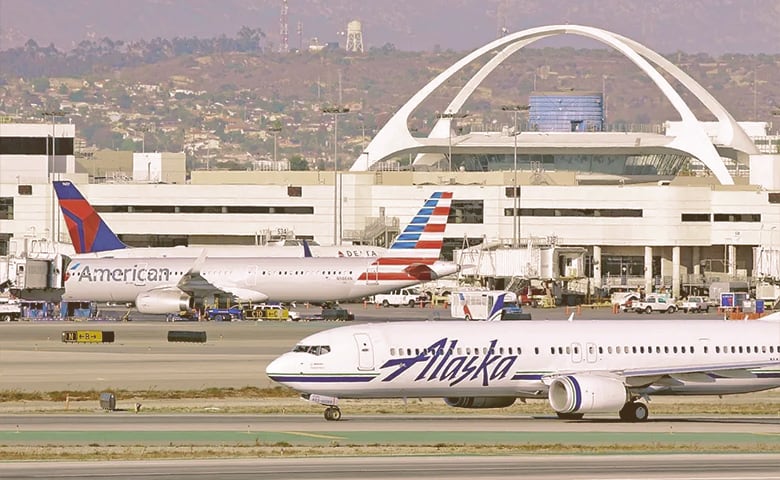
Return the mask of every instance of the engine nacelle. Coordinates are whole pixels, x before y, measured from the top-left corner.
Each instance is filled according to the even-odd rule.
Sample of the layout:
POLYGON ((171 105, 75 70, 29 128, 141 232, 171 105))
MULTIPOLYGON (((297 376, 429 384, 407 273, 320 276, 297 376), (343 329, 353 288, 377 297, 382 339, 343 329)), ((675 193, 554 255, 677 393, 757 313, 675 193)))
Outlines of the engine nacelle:
POLYGON ((447 405, 451 407, 472 409, 495 408, 502 408, 510 406, 515 402, 515 397, 447 397, 443 399, 447 405))
POLYGON ((141 313, 150 314, 162 314, 177 313, 188 310, 193 307, 193 301, 192 297, 180 290, 176 289, 161 290, 145 292, 138 295, 135 302, 137 310, 141 313))
POLYGON ((549 386, 548 399, 551 406, 557 413, 618 413, 629 400, 628 392, 622 381, 614 378, 594 375, 569 375, 555 378, 549 386))

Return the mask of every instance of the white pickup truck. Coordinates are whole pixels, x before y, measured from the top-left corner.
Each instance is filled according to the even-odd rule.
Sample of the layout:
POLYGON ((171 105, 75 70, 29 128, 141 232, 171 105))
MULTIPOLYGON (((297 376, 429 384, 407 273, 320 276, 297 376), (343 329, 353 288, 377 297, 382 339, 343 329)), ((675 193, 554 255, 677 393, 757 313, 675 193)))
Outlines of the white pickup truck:
POLYGON ((377 294, 373 296, 372 303, 386 307, 392 306, 397 307, 404 305, 411 307, 417 306, 422 302, 427 301, 427 296, 420 294, 416 290, 408 288, 404 288, 400 289, 394 290, 384 294, 377 294))
POLYGON ((21 316, 21 306, 18 300, 4 298, 0 298, 0 321, 9 322, 13 320, 18 320, 21 316))
POLYGON ((649 295, 644 300, 632 302, 632 307, 635 312, 640 313, 647 313, 658 312, 673 313, 677 311, 677 307, 673 299, 661 296, 653 296, 649 295))

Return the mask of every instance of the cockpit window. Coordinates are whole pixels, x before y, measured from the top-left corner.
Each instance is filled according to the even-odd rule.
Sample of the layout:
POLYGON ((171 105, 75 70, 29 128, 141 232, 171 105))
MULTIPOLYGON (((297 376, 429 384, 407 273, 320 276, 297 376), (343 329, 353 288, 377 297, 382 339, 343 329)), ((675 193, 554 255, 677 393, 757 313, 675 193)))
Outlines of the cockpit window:
POLYGON ((331 347, 328 345, 318 345, 314 346, 310 345, 303 345, 299 344, 294 347, 293 352, 297 352, 308 353, 315 355, 321 355, 329 353, 331 351, 331 347))

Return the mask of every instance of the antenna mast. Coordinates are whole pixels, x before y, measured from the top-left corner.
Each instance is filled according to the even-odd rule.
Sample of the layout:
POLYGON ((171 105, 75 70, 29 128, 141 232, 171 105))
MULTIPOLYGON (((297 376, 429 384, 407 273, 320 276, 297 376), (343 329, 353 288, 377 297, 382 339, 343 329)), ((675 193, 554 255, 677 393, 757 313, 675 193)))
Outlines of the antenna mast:
POLYGON ((288 5, 287 0, 282 0, 281 14, 280 19, 280 53, 286 53, 289 51, 288 36, 288 5))

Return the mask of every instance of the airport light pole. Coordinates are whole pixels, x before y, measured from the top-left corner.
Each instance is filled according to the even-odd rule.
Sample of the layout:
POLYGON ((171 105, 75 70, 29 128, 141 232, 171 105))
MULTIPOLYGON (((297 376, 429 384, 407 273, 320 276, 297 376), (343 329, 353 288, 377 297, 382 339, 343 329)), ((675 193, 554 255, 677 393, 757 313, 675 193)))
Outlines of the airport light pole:
POLYGON ((332 106, 330 107, 323 107, 321 111, 324 113, 332 114, 334 121, 334 225, 333 244, 336 245, 340 244, 339 206, 338 169, 338 145, 337 141, 338 121, 338 115, 348 113, 350 109, 342 106, 332 106))
MULTIPOLYGON (((42 111, 41 114, 44 118, 50 117, 51 121, 52 129, 51 154, 49 162, 49 171, 52 181, 55 168, 55 152, 56 134, 55 130, 56 118, 65 116, 65 112, 59 109, 55 110, 42 111)), ((51 212, 52 210, 51 239, 54 244, 57 239, 57 235, 55 231, 55 227, 59 222, 59 217, 54 213, 56 210, 54 195, 52 198, 51 212)), ((46 144, 47 158, 49 155, 49 143, 47 138, 46 144)))
POLYGON ((513 142, 514 171, 513 176, 513 238, 512 247, 517 249, 520 235, 519 214, 519 196, 517 180, 517 135, 519 134, 518 127, 518 113, 529 109, 529 105, 505 105, 500 108, 504 111, 509 111, 513 112, 514 121, 513 142))
POLYGON ((457 118, 464 118, 468 116, 468 113, 448 112, 438 114, 438 118, 444 118, 449 119, 448 132, 448 165, 449 171, 452 171, 452 119, 457 118))

